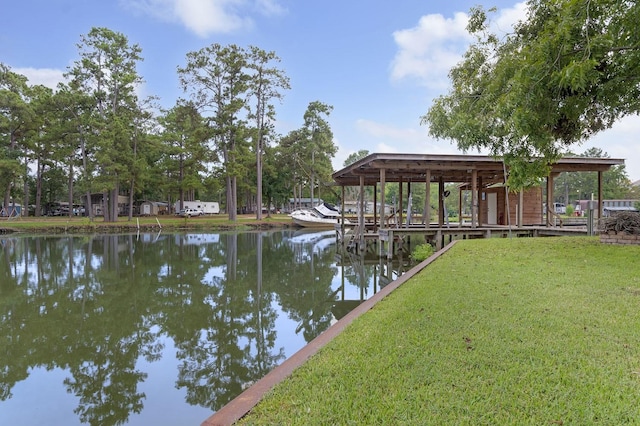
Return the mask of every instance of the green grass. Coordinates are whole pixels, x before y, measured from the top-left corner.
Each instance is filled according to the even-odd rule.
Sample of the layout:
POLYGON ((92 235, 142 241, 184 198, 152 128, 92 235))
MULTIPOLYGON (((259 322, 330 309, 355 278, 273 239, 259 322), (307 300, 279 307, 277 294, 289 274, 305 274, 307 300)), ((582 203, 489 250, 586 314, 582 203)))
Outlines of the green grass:
POLYGON ((0 218, 0 229, 7 229, 18 232, 42 232, 49 233, 72 232, 118 232, 130 230, 145 229, 158 228, 158 221, 164 229, 249 229, 261 226, 288 226, 292 224, 290 217, 280 214, 268 218, 264 215, 262 221, 257 221, 254 215, 238 215, 238 220, 234 222, 229 221, 227 215, 210 215, 199 217, 187 218, 170 215, 145 217, 133 217, 130 222, 127 217, 120 217, 117 222, 104 222, 102 216, 90 221, 88 217, 23 217, 10 219, 0 218))
POLYGON ((251 425, 347 425, 351 424, 458 425, 605 425, 640 424, 640 247, 601 245, 595 237, 466 240, 458 243, 450 251, 375 306, 265 397, 240 423, 251 425))

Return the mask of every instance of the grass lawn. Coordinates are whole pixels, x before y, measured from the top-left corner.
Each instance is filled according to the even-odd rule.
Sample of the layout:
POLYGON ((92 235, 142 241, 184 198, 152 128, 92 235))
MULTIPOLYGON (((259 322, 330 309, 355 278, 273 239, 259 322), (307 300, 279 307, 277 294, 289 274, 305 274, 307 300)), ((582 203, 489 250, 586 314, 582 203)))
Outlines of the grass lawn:
POLYGON ((92 222, 88 217, 23 217, 10 219, 0 218, 0 230, 4 228, 12 231, 23 232, 42 232, 49 233, 72 232, 118 232, 141 229, 158 229, 158 223, 165 229, 222 229, 231 228, 235 229, 252 228, 272 225, 276 227, 288 226, 292 224, 291 218, 284 214, 273 215, 268 219, 265 214, 260 222, 256 220, 255 215, 239 215, 236 222, 228 221, 228 215, 219 214, 188 218, 171 215, 144 217, 133 217, 130 222, 127 217, 120 217, 117 222, 104 222, 102 217, 95 218, 92 222))
POLYGON ((601 245, 597 238, 581 237, 486 239, 461 241, 442 257, 380 302, 266 396, 240 423, 250 425, 345 425, 351 424, 392 425, 607 425, 640 424, 640 247, 601 245))

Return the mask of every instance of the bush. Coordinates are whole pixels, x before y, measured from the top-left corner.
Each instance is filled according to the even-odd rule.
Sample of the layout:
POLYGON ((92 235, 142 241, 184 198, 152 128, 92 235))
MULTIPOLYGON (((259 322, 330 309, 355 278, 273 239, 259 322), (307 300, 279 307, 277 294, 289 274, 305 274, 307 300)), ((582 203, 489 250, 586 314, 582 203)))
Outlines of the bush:
POLYGON ((573 206, 571 205, 567 205, 566 208, 566 215, 569 216, 573 216, 574 210, 573 206))
POLYGON ((601 219, 599 228, 601 232, 607 232, 611 231, 620 232, 633 235, 640 235, 640 213, 632 212, 620 212, 609 217, 601 219))
POLYGON ((430 244, 422 244, 415 247, 414 251, 412 252, 411 257, 414 261, 419 262, 423 261, 433 254, 434 250, 430 244))

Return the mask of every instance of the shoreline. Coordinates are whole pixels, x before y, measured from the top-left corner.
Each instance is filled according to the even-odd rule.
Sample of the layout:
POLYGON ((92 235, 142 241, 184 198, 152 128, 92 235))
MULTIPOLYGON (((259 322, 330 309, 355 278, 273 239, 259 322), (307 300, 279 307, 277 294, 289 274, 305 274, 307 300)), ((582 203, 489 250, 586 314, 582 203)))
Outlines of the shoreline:
POLYGON ((216 216, 210 216, 198 218, 181 218, 169 216, 137 217, 130 221, 120 220, 116 222, 90 221, 85 217, 64 218, 34 217, 0 220, 0 235, 21 234, 90 234, 97 233, 101 234, 114 233, 145 232, 165 230, 174 231, 190 231, 195 230, 218 231, 249 230, 263 230, 296 228, 295 224, 288 217, 266 218, 259 220, 245 215, 232 222, 227 219, 216 216))

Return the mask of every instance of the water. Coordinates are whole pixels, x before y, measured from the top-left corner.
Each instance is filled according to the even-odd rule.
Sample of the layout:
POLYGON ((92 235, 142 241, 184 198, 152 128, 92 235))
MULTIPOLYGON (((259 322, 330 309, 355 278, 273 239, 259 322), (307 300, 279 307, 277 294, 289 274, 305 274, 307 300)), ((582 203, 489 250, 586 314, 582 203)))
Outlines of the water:
POLYGON ((198 424, 330 326, 335 321, 376 292, 408 267, 407 261, 388 265, 384 260, 337 254, 333 232, 308 233, 285 230, 265 232, 56 236, 0 236, 0 425, 118 425, 153 425, 198 424))

